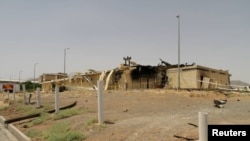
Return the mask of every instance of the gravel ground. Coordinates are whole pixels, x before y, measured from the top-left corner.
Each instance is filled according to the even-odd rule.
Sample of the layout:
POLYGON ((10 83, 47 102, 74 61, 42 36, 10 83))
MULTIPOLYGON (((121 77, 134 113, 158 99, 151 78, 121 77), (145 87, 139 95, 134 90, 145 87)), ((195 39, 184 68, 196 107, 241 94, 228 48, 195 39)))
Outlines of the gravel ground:
MULTIPOLYGON (((66 105, 75 101, 77 101, 77 107, 87 109, 88 112, 83 114, 77 115, 57 121, 49 120, 39 125, 23 128, 27 122, 18 122, 13 124, 22 131, 25 132, 29 130, 47 130, 50 126, 56 122, 62 122, 66 121, 71 123, 71 130, 75 130, 83 132, 86 137, 85 141, 150 141, 154 140, 161 141, 185 141, 185 138, 198 139, 198 113, 200 112, 204 112, 208 113, 208 124, 250 124, 250 97, 248 93, 225 92, 213 91, 192 91, 182 90, 178 91, 174 90, 142 90, 120 91, 105 91, 103 98, 105 123, 101 128, 98 124, 88 125, 85 124, 91 119, 97 119, 97 100, 96 91, 84 90, 76 90, 74 91, 67 91, 60 93, 60 105, 66 105), (223 108, 214 107, 213 99, 227 99, 227 102, 223 108)), ((54 93, 41 93, 41 105, 54 105, 54 93)), ((12 104, 7 111, 0 111, 0 112, 6 119, 19 116, 23 113, 14 112, 12 104)), ((31 101, 35 101, 36 98, 34 94, 31 101)), ((18 94, 21 99, 23 94, 18 94)))

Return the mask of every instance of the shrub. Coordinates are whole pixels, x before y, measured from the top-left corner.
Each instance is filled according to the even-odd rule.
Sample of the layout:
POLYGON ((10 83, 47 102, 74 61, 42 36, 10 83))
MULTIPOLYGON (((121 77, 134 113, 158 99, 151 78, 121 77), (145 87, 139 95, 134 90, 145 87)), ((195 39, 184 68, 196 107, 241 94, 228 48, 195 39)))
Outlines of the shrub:
POLYGON ((1 108, 0 106, 0 111, 4 111, 8 109, 8 106, 2 106, 1 108))
POLYGON ((41 131, 36 130, 32 129, 33 130, 27 130, 29 131, 25 132, 26 135, 31 138, 42 139, 43 137, 43 135, 41 131))
POLYGON ((36 109, 33 108, 33 106, 29 105, 18 104, 16 107, 16 111, 20 111, 25 113, 23 114, 32 114, 37 113, 36 109))
POLYGON ((89 126, 95 123, 98 123, 98 120, 96 118, 92 118, 88 120, 86 124, 88 125, 86 126, 89 126))
POLYGON ((47 113, 42 113, 41 116, 33 120, 32 123, 33 125, 37 125, 42 123, 47 120, 50 119, 50 115, 47 113))
POLYGON ((58 113, 54 116, 54 120, 56 120, 70 117, 71 116, 80 114, 80 111, 78 109, 74 108, 70 109, 68 109, 59 111, 59 113, 58 113))
POLYGON ((51 141, 80 141, 85 139, 84 133, 83 135, 81 132, 75 131, 70 131, 69 124, 70 123, 64 122, 61 123, 58 123, 53 126, 49 129, 47 133, 48 135, 46 140, 51 141))

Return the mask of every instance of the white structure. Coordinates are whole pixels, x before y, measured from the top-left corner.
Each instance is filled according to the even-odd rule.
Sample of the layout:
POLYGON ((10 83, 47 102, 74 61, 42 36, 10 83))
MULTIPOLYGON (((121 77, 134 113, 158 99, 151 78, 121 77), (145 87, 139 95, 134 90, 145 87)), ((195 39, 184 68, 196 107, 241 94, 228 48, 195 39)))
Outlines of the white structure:
POLYGON ((20 84, 18 83, 22 82, 21 83, 24 81, 14 80, 0 79, 0 92, 4 92, 5 90, 4 86, 6 85, 10 85, 12 90, 10 91, 20 92, 20 84))

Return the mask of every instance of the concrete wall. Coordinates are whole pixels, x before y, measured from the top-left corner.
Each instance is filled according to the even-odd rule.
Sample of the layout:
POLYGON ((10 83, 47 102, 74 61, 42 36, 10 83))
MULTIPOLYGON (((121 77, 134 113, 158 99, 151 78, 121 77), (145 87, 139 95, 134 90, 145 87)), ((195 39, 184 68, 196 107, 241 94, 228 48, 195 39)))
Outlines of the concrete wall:
POLYGON ((0 83, 0 92, 4 91, 3 90, 3 86, 2 85, 4 84, 0 83))
MULTIPOLYGON (((135 67, 122 66, 119 70, 120 74, 121 73, 119 81, 116 81, 115 71, 111 76, 109 82, 106 81, 108 75, 111 71, 104 72, 100 73, 81 74, 77 75, 72 78, 67 78, 58 80, 54 80, 58 86, 63 85, 69 88, 82 87, 82 88, 86 87, 93 88, 93 85, 97 86, 97 81, 100 79, 104 80, 104 87, 108 89, 116 90, 121 89, 153 89, 158 87, 160 79, 156 77, 160 74, 150 75, 150 76, 145 75, 141 77, 137 77, 132 79, 131 73, 135 67), (85 75, 90 81, 85 79, 85 75), (106 87, 106 83, 108 83, 107 85, 106 87)), ((228 86, 230 81, 229 79, 230 75, 228 71, 218 70, 202 66, 194 65, 196 66, 188 66, 180 68, 180 88, 194 88, 198 89, 202 88, 206 89, 207 88, 213 88, 222 87, 224 88, 228 86)), ((168 79, 167 81, 166 88, 177 88, 178 84, 178 68, 167 69, 166 75, 168 79)), ((42 84, 43 91, 48 91, 52 90, 52 81, 40 83, 42 84)))
POLYGON ((49 81, 41 82, 40 83, 42 86, 42 91, 48 92, 52 91, 52 83, 54 83, 59 86, 65 86, 70 89, 70 88, 83 87, 88 87, 92 88, 94 84, 96 87, 97 83, 97 80, 99 80, 100 74, 101 73, 97 73, 95 74, 91 74, 85 75, 91 82, 91 83, 84 78, 84 75, 77 75, 76 77, 70 78, 57 79, 49 81))
MULTIPOLYGON (((229 75, 228 71, 224 71, 218 70, 217 71, 213 69, 203 70, 205 69, 199 69, 197 74, 197 78, 201 80, 201 76, 202 77, 210 78, 210 83, 209 88, 218 88, 216 87, 228 88, 230 83, 229 76, 230 78, 230 73, 229 75)), ((198 87, 202 87, 202 83, 198 83, 198 87)))
POLYGON ((131 75, 130 74, 131 70, 127 69, 128 70, 124 70, 122 75, 121 76, 120 80, 118 82, 118 89, 126 89, 127 86, 127 89, 132 89, 132 84, 131 86, 132 82, 131 75))
POLYGON ((40 82, 44 82, 53 80, 57 80, 65 78, 69 78, 68 77, 66 73, 52 73, 50 74, 42 74, 40 77, 40 82))
POLYGON ((183 88, 181 87, 186 88, 196 88, 198 87, 198 83, 199 82, 195 81, 192 80, 197 79, 197 70, 190 70, 182 69, 181 73, 180 77, 181 75, 181 80, 180 78, 181 82, 180 87, 183 88))
MULTIPOLYGON (((180 87, 183 88, 215 88, 220 87, 227 88, 230 82, 229 78, 230 76, 231 75, 227 72, 229 71, 218 70, 202 66, 200 66, 196 65, 196 66, 185 67, 181 67, 180 70, 180 87)), ((168 88, 177 88, 178 84, 178 68, 172 68, 174 69, 169 69, 167 70, 168 82, 168 88)))
MULTIPOLYGON (((194 80, 198 79, 197 78, 197 70, 190 70, 180 69, 180 87, 183 88, 197 88, 198 82, 194 80)), ((167 88, 177 88, 178 86, 178 68, 174 68, 172 69, 168 69, 167 72, 168 79, 167 88)))

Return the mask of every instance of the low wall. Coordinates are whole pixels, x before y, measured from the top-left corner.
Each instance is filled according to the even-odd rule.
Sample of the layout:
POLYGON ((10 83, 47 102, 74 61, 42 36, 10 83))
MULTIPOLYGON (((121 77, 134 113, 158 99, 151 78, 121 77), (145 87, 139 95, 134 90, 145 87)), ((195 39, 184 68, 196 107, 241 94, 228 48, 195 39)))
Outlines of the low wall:
MULTIPOLYGON (((8 124, 4 126, 7 128, 5 129, 7 129, 15 136, 16 136, 17 139, 21 141, 31 141, 31 139, 24 134, 19 130, 12 124, 8 124)), ((7 120, 2 116, 0 116, 0 123, 4 125, 5 124, 5 120, 7 120)))

